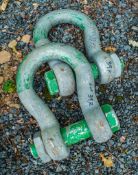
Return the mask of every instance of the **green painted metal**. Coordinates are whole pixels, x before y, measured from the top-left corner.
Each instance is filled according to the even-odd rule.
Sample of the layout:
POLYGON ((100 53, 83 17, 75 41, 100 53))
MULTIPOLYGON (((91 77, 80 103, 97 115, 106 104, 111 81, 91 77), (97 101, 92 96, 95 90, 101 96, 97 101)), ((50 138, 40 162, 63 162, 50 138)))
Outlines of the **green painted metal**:
MULTIPOLYGON (((89 138, 93 136, 92 135, 85 120, 81 120, 68 126, 60 129, 62 137, 66 145, 70 146, 81 141, 89 138)), ((112 106, 108 104, 104 104, 106 105, 102 105, 101 107, 104 113, 113 133, 119 130, 120 129, 120 125, 113 109, 112 110, 112 106)), ((34 158, 36 158, 36 152, 38 151, 34 151, 34 148, 35 148, 31 143, 30 148, 31 149, 33 149, 31 152, 34 158)))
MULTIPOLYGON (((56 95, 60 92, 59 91, 58 83, 56 79, 56 77, 53 70, 52 70, 45 72, 44 77, 48 90, 51 96, 56 95)), ((97 68, 96 64, 91 64, 92 72, 92 73, 94 77, 94 79, 97 79, 99 75, 98 66, 97 68)))
MULTIPOLYGON (((92 135, 89 129, 85 120, 81 120, 81 121, 74 123, 64 128, 61 128, 61 134, 63 138, 64 142, 65 140, 66 145, 71 145, 79 142, 88 138, 92 137, 92 135)), ((106 105, 101 106, 102 109, 110 126, 113 133, 119 130, 120 128, 120 126, 114 111, 113 110, 111 105, 106 104, 106 105)))
POLYGON ((59 91, 58 85, 55 74, 54 74, 53 70, 49 70, 51 71, 45 72, 44 76, 47 87, 49 91, 50 95, 56 95, 59 91))
POLYGON ((95 80, 98 79, 99 73, 99 72, 98 68, 96 64, 91 64, 92 72, 93 75, 95 80))
POLYGON ((30 149, 31 153, 35 159, 39 157, 36 149, 35 144, 30 144, 30 149))
POLYGON ((61 134, 63 138, 64 142, 65 140, 66 145, 71 145, 77 143, 90 137, 91 137, 91 134, 89 129, 85 120, 81 120, 68 126, 64 128, 61 128, 61 134))
POLYGON ((111 127, 113 133, 119 130, 120 129, 120 125, 116 115, 114 111, 112 110, 112 106, 108 104, 104 105, 103 104, 102 109, 103 111, 109 124, 111 127))

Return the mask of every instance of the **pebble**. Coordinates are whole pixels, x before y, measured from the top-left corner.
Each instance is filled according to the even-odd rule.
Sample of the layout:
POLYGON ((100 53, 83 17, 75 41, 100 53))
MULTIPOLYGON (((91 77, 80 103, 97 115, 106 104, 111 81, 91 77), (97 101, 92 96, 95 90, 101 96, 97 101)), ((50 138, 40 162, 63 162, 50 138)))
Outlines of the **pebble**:
POLYGON ((95 173, 98 174, 99 172, 98 168, 97 170, 96 168, 95 173))
POLYGON ((100 146, 100 151, 104 151, 105 150, 105 146, 100 146))

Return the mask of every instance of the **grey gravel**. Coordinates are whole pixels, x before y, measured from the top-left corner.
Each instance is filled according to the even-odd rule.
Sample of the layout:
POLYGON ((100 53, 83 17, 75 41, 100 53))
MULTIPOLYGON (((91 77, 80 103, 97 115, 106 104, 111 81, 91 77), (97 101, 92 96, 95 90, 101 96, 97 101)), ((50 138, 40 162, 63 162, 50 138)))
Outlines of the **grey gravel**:
MULTIPOLYGON (((40 17, 53 10, 63 8, 68 8, 83 11, 86 13, 95 21, 100 33, 101 45, 104 48, 112 45, 117 49, 117 53, 125 62, 127 66, 126 67, 124 73, 120 79, 117 79, 107 85, 98 85, 96 82, 96 93, 100 104, 110 103, 113 107, 117 114, 121 124, 121 130, 115 134, 107 143, 100 144, 94 143, 92 139, 89 139, 71 147, 71 152, 69 157, 62 161, 51 161, 50 163, 44 164, 38 159, 38 160, 33 159, 29 150, 29 140, 39 128, 36 124, 28 124, 29 119, 31 117, 22 105, 19 111, 15 109, 11 109, 0 116, 0 122, 3 126, 0 131, 1 136, 0 151, 0 175, 53 175, 57 174, 78 175, 91 175, 95 174, 112 175, 137 175, 137 151, 136 128, 137 124, 134 119, 138 115, 138 111, 136 98, 137 92, 136 86, 137 64, 137 50, 128 44, 129 39, 137 40, 136 33, 136 5, 135 1, 95 1, 88 0, 86 6, 83 1, 73 0, 54 1, 48 0, 35 0, 17 1, 11 0, 8 5, 7 9, 0 14, 0 40, 1 48, 8 44, 12 40, 25 34, 30 34, 32 37, 33 28, 40 17), (104 153, 105 156, 112 156, 114 164, 112 168, 105 168, 99 156, 100 153, 104 153), (120 137, 124 135, 126 139, 124 143, 120 143, 120 137), (38 9, 34 9, 33 3, 39 3, 38 9), (21 124, 17 123, 18 120, 23 118, 24 123, 21 124), (3 32, 5 28, 9 32, 3 32)), ((73 96, 59 100, 55 97, 48 103, 51 109, 53 110, 61 125, 64 126, 84 118, 79 106, 76 92, 73 96), (73 103, 79 107, 72 110, 69 106, 73 103)), ((71 25, 60 25, 51 30, 49 36, 52 41, 64 42, 65 44, 69 44, 77 48, 81 51, 85 53, 82 34, 80 30, 71 25), (69 31, 66 29, 72 29, 69 31)), ((43 79, 43 75, 38 75, 35 80, 35 88, 38 93, 43 92, 45 87, 43 79)), ((30 44, 25 44, 21 42, 18 42, 17 49, 22 51, 24 55, 30 52, 34 47, 30 44)))

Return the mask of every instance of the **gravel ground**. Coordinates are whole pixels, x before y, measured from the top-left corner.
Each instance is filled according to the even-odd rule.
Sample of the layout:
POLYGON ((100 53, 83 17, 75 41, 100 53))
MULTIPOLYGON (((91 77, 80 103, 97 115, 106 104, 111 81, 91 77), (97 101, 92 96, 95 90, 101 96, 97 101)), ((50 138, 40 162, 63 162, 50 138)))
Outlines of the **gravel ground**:
MULTIPOLYGON (((57 0, 53 1, 49 0, 25 0, 11 0, 8 5, 7 9, 0 14, 0 50, 7 49, 9 52, 8 43, 14 39, 18 39, 17 50, 22 52, 25 56, 34 46, 32 42, 25 44, 18 38, 28 33, 32 38, 32 32, 37 20, 41 16, 55 9, 68 8, 82 11, 91 17, 95 21, 100 33, 101 41, 101 45, 103 49, 109 46, 116 48, 116 53, 124 60, 126 64, 124 73, 121 78, 115 80, 107 85, 100 85, 96 84, 96 91, 99 102, 102 104, 108 103, 112 105, 117 114, 121 124, 121 130, 114 135, 108 142, 101 144, 94 143, 91 139, 82 142, 71 147, 70 157, 62 161, 52 161, 46 164, 42 164, 41 160, 36 160, 31 156, 28 145, 34 133, 39 130, 39 128, 36 122, 19 101, 18 97, 16 93, 10 94, 6 94, 1 89, 1 98, 9 100, 19 105, 19 109, 16 107, 10 107, 7 102, 3 102, 1 109, 0 126, 1 141, 0 146, 0 175, 32 175, 36 174, 41 175, 53 175, 57 174, 78 175, 94 175, 137 175, 137 161, 136 126, 138 122, 138 109, 136 105, 136 96, 138 93, 136 87, 137 62, 136 61, 137 54, 136 47, 129 45, 129 40, 133 40, 137 41, 136 36, 137 29, 136 26, 136 9, 138 5, 136 2, 128 0, 122 0, 118 1, 112 0, 108 1, 104 0, 95 1, 83 0, 57 0), (113 167, 108 168, 104 166, 99 154, 102 153, 107 157, 111 156, 114 164, 113 167)), ((44 65, 40 69, 35 80, 35 88, 38 94, 47 99, 49 98, 48 104, 59 120, 61 126, 67 125, 83 118, 79 105, 76 93, 72 96, 64 99, 59 97, 53 98, 51 99, 48 95, 44 95, 45 89, 43 78, 44 71, 48 70, 48 66, 44 65)), ((80 30, 71 25, 61 25, 54 28, 49 34, 52 41, 57 41, 72 45, 85 53, 82 34, 80 30)), ((1 68, 0 75, 4 77, 5 76, 4 72, 14 68, 16 69, 21 59, 14 59, 14 54, 11 61, 2 65, 1 68)), ((15 80, 16 71, 11 72, 8 78, 15 80)))

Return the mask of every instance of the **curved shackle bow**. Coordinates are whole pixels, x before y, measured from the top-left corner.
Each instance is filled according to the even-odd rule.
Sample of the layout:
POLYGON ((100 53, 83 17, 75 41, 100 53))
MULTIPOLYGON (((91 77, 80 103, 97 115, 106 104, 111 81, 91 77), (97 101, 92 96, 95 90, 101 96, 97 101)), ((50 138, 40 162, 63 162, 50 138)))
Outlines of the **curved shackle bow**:
MULTIPOLYGON (((64 10, 56 10, 47 14, 44 16, 40 18, 35 27, 34 34, 33 32, 33 37, 35 44, 36 48, 46 44, 51 43, 48 38, 48 34, 51 28, 59 24, 66 23, 72 24, 78 27, 82 30, 84 31, 84 41, 87 55, 90 62, 94 62, 97 66, 99 74, 98 79, 98 80, 101 84, 105 84, 110 82, 115 78, 119 77, 121 75, 122 69, 121 62, 116 54, 108 54, 105 52, 101 50, 100 43, 100 39, 98 30, 95 24, 92 19, 91 19, 86 15, 78 11, 66 9, 62 9, 64 10)), ((59 88, 59 92, 61 96, 66 96, 71 95, 74 91, 75 85, 75 81, 71 70, 67 64, 66 66, 66 64, 56 60, 57 61, 50 61, 49 64, 55 73, 59 88), (63 72, 60 67, 65 71, 63 72)))
POLYGON ((81 108, 87 124, 96 142, 104 142, 111 138, 112 132, 101 108, 96 97, 95 92, 95 85, 93 76, 91 73, 91 68, 88 62, 83 54, 74 48, 69 46, 66 46, 62 44, 53 44, 55 43, 40 47, 35 49, 25 58, 21 64, 18 69, 17 78, 17 91, 20 99, 23 104, 30 114, 35 117, 39 125, 41 130, 41 134, 45 150, 46 150, 49 155, 49 159, 60 160, 68 156, 69 151, 64 142, 61 135, 60 131, 60 127, 58 122, 55 116, 49 108, 44 102, 36 93, 33 88, 33 83, 34 75, 37 69, 44 63, 49 61, 53 61, 55 58, 68 64, 71 66, 75 73, 76 77, 78 97, 81 108), (87 74, 87 79, 85 77, 87 74))

